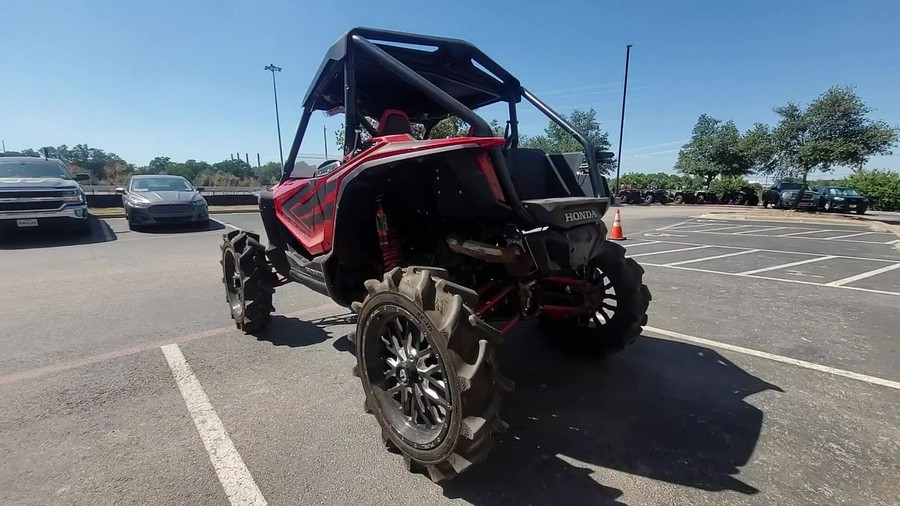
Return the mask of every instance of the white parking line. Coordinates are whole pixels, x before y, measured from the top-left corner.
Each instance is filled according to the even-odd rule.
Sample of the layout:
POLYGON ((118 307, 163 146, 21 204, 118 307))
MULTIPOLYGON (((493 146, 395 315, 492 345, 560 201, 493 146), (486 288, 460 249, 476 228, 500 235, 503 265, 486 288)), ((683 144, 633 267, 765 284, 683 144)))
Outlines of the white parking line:
POLYGON ((814 363, 743 347, 702 338, 654 327, 644 326, 645 330, 660 335, 679 340, 721 349, 778 362, 829 374, 856 380, 875 385, 883 386, 900 391, 900 382, 885 379, 814 363))
POLYGON ((827 283, 824 284, 827 286, 842 286, 846 284, 884 273, 895 269, 900 268, 900 263, 887 266, 877 269, 838 280, 827 283))
POLYGON ((824 238, 822 239, 825 240, 832 240, 841 239, 860 236, 863 235, 872 234, 876 232, 859 232, 861 233, 857 233, 839 236, 824 238))
POLYGON ((629 248, 641 246, 660 243, 662 241, 645 241, 647 242, 627 244, 627 248, 629 248))
POLYGON ((693 247, 662 251, 655 252, 643 253, 635 255, 630 255, 631 258, 646 256, 686 251, 709 248, 713 246, 705 245, 693 247))
POLYGON ((862 292, 896 296, 900 296, 900 292, 893 292, 889 291, 848 286, 831 286, 821 283, 800 280, 753 275, 746 275, 739 273, 734 273, 680 266, 669 266, 665 264, 658 264, 642 262, 641 265, 644 266, 667 268, 697 272, 754 279, 767 280, 789 283, 839 289, 844 289, 862 292))
POLYGON ((231 504, 236 505, 267 505, 266 501, 238 452, 200 384, 176 343, 160 347, 170 368, 196 428, 207 451, 216 473, 231 504))
POLYGON ((658 229, 659 230, 681 230, 694 228, 707 227, 712 227, 721 226, 721 222, 719 223, 714 222, 689 224, 685 225, 685 223, 690 223, 685 221, 684 223, 678 224, 671 226, 658 229))
MULTIPOLYGON (((820 232, 836 231, 837 230, 825 229, 817 229, 813 230, 809 230, 800 232, 790 233, 772 236, 775 237, 790 237, 820 232)), ((786 227, 789 228, 798 228, 796 227, 786 227)))
MULTIPOLYGON (((799 234, 807 234, 832 231, 843 231, 841 230, 820 229, 822 230, 812 230, 804 232, 798 232, 789 234, 773 235, 756 234, 755 231, 746 231, 741 237, 758 237, 767 238, 790 237, 800 239, 819 241, 826 238, 809 237, 801 236, 799 234)), ((685 230, 686 233, 710 234, 721 235, 737 235, 737 233, 708 230, 685 230)), ((887 242, 869 241, 862 241, 851 239, 839 239, 838 242, 846 242, 868 244, 888 244, 887 242)))
POLYGON ((762 268, 752 270, 738 273, 740 275, 748 275, 791 267, 827 260, 836 258, 836 256, 823 256, 820 257, 783 264, 762 268))
POLYGON ((784 229, 789 228, 791 227, 784 227, 781 226, 777 227, 770 227, 764 228, 757 230, 743 231, 734 233, 733 235, 741 235, 746 234, 757 233, 766 231, 770 231, 784 229))
POLYGON ((222 225, 226 227, 231 228, 235 230, 241 230, 240 228, 225 222, 215 219, 211 218, 211 221, 213 221, 222 225))
MULTIPOLYGON (((812 253, 796 251, 755 248, 761 252, 766 252, 805 256, 824 256, 820 253, 812 253)), ((875 258, 846 255, 831 255, 835 258, 840 258, 860 260, 888 263, 893 263, 897 261, 893 259, 875 258)), ((708 245, 711 247, 727 249, 735 249, 739 250, 752 249, 750 248, 733 246, 719 245, 708 245)), ((664 243, 676 245, 701 245, 701 244, 682 241, 672 241, 668 240, 664 243)))
POLYGON ((751 249, 749 250, 741 251, 730 253, 696 259, 682 261, 665 264, 663 265, 668 267, 682 265, 692 263, 705 261, 724 258, 737 256, 760 251, 756 249, 751 249))
POLYGON ((698 230, 690 231, 688 232, 704 233, 708 233, 712 232, 712 233, 723 230, 728 230, 740 228, 745 228, 752 227, 755 225, 732 225, 728 226, 703 230, 698 230))

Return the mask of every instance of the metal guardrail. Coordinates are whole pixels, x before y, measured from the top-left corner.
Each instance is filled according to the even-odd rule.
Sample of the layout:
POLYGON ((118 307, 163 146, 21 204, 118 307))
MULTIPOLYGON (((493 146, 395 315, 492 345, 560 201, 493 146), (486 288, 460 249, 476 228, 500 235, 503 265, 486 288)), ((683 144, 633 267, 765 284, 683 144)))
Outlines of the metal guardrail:
MULTIPOLYGON (((203 195, 241 195, 256 194, 263 190, 265 187, 204 187, 203 195)), ((110 185, 80 185, 87 195, 110 195, 115 194, 115 190, 118 186, 110 185)))

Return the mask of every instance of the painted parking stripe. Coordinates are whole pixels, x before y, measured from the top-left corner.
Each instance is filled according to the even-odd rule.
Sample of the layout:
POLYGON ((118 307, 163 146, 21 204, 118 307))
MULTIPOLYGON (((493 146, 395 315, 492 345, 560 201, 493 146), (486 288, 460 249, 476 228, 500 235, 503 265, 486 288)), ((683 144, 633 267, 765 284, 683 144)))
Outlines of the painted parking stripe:
POLYGON ((647 241, 645 242, 639 243, 633 244, 635 243, 629 244, 628 243, 627 248, 629 248, 647 245, 661 243, 661 241, 647 241))
POLYGON ((743 347, 702 338, 654 327, 644 326, 645 330, 657 334, 679 340, 730 351, 799 367, 824 373, 856 380, 875 385, 883 386, 900 391, 900 382, 858 373, 815 363, 783 356, 743 347))
MULTIPOLYGON (((774 235, 755 234, 754 231, 747 231, 747 233, 742 235, 742 237, 760 237, 764 238, 783 237, 787 237, 787 234, 778 235, 772 236, 774 235)), ((731 232, 707 231, 697 231, 689 230, 685 233, 690 233, 724 235, 737 235, 731 232)), ((838 242, 847 242, 867 244, 887 244, 879 241, 862 241, 851 239, 842 239, 838 242)), ((790 236, 797 239, 801 239, 819 241, 823 240, 823 238, 799 236, 800 233, 789 234, 790 236)), ((821 230, 815 230, 804 232, 809 234, 814 233, 830 231, 838 231, 836 230, 829 230, 823 229, 821 230)))
POLYGON ((898 263, 877 269, 838 280, 827 283, 824 284, 827 286, 840 286, 874 276, 900 268, 900 263, 898 263))
MULTIPOLYGON (((886 263, 893 263, 898 261, 894 259, 876 258, 847 255, 832 255, 833 257, 838 258, 861 260, 886 263)), ((813 253, 797 251, 756 248, 758 251, 793 255, 808 256, 822 256, 822 253, 813 253)), ((677 240, 665 240, 665 244, 698 246, 702 244, 677 240)), ((734 246, 718 245, 709 245, 716 248, 743 250, 752 248, 734 246)))
POLYGON ((734 235, 741 235, 746 234, 757 233, 767 231, 779 230, 789 228, 791 227, 785 227, 779 226, 777 227, 770 227, 764 228, 757 230, 743 231, 734 233, 734 235))
POLYGON ((746 276, 749 275, 791 267, 837 258, 836 256, 823 256, 799 261, 762 268, 752 270, 739 273, 738 274, 746 276))
POLYGON ((684 225, 679 224, 679 226, 665 227, 658 230, 682 230, 695 228, 710 227, 715 227, 723 225, 720 221, 719 223, 713 222, 707 223, 696 223, 684 225))
POLYGON ((686 260, 682 261, 665 264, 664 265, 668 267, 682 265, 686 264, 718 259, 737 256, 752 253, 758 252, 760 250, 754 249, 747 250, 723 254, 709 257, 705 257, 697 259, 686 260))
MULTIPOLYGON (((809 234, 820 232, 837 231, 839 230, 825 229, 813 229, 815 230, 810 230, 799 232, 790 233, 773 236, 776 237, 790 237, 809 234)), ((798 228, 796 227, 787 227, 790 228, 798 228)))
POLYGON ((824 238, 822 239, 825 240, 833 240, 842 239, 875 233, 876 232, 859 232, 861 233, 857 233, 839 236, 824 238))
POLYGON ((646 256, 686 251, 709 248, 714 246, 704 245, 703 246, 699 246, 669 250, 655 252, 643 253, 635 255, 630 255, 632 258, 646 256))
POLYGON ((224 226, 235 230, 241 230, 240 228, 226 222, 211 218, 211 220, 224 226))
POLYGON ((746 278, 757 280, 766 280, 796 284, 837 289, 841 289, 894 296, 900 296, 900 292, 896 292, 843 285, 839 286, 831 286, 821 283, 792 279, 772 277, 756 275, 744 275, 739 273, 735 273, 719 271, 682 266, 668 266, 664 264, 658 264, 643 262, 640 264, 645 267, 658 267, 721 275, 746 278))
POLYGON ((234 445, 198 380, 189 366, 177 344, 171 344, 160 347, 170 368, 178 388, 183 397, 189 412, 227 497, 232 505, 267 505, 266 501, 234 445))
POLYGON ((728 230, 740 228, 746 228, 755 226, 753 225, 730 225, 730 226, 715 228, 703 230, 692 231, 692 232, 703 233, 715 232, 724 230, 728 230))

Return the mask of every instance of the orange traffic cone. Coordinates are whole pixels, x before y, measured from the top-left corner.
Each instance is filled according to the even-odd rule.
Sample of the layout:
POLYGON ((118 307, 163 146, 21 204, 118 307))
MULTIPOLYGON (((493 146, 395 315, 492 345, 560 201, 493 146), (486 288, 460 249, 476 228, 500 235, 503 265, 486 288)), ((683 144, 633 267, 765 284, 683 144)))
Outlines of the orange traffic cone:
POLYGON ((612 231, 609 239, 614 240, 626 240, 626 238, 623 234, 623 231, 621 223, 620 210, 617 208, 613 223, 612 231))

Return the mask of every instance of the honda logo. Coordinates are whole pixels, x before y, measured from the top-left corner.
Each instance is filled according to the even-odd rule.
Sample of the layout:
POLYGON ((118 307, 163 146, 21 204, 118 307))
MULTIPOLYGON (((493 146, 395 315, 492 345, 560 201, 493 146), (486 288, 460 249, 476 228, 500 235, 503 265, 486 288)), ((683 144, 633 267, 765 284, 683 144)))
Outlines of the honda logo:
POLYGON ((564 213, 565 223, 594 219, 600 218, 598 214, 595 209, 588 209, 590 210, 585 210, 568 212, 564 213))

